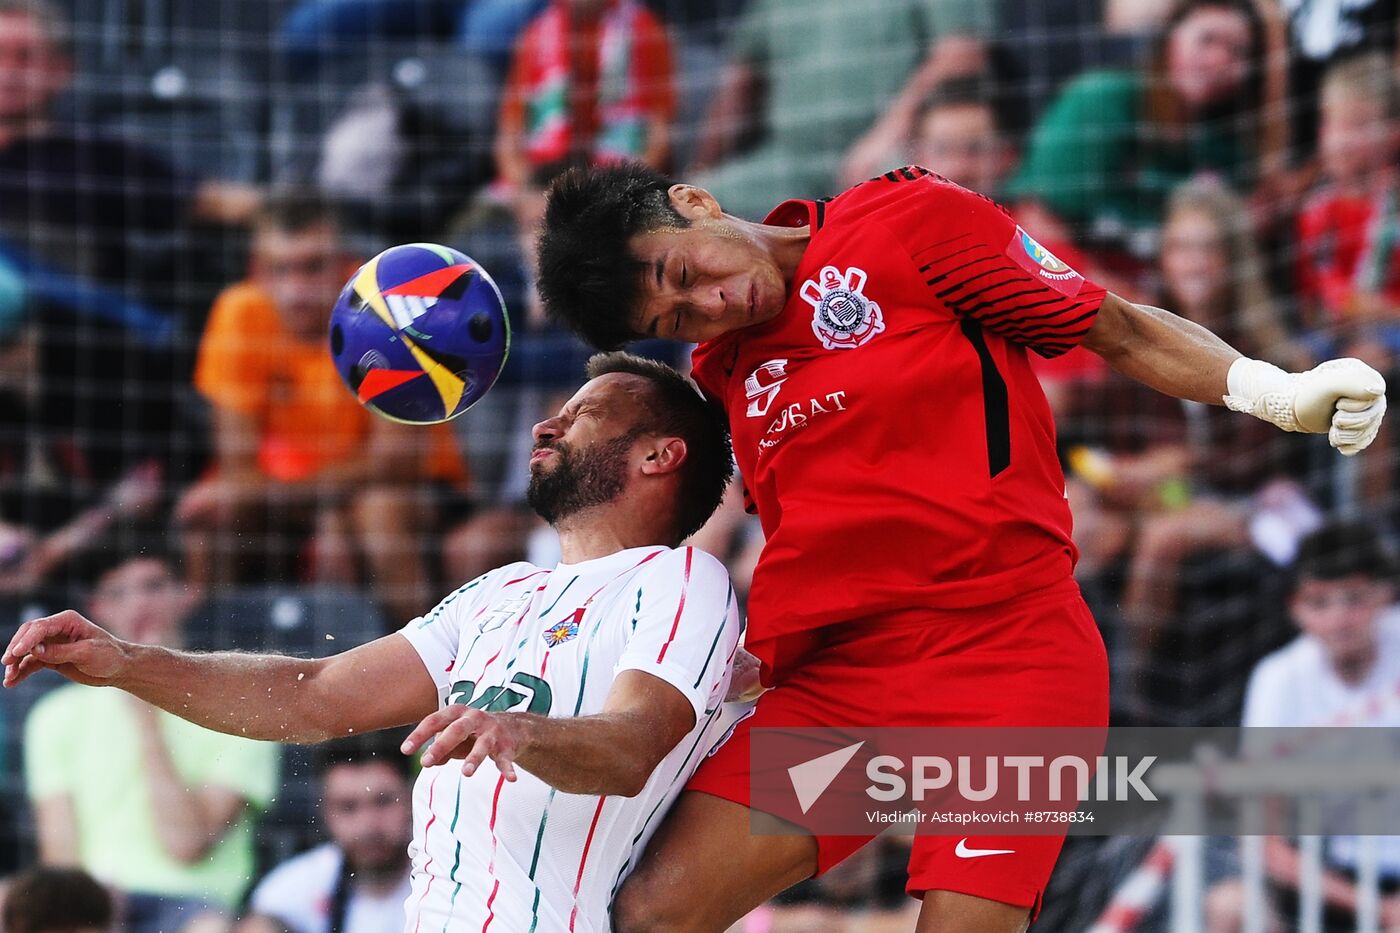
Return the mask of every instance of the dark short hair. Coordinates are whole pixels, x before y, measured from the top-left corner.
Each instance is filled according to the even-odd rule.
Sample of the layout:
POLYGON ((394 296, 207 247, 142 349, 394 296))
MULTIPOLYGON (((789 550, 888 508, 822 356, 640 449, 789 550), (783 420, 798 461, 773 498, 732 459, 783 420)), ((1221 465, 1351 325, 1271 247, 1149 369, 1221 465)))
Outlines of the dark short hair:
POLYGON ((542 231, 538 241, 539 289, 546 311, 598 350, 615 350, 637 337, 629 320, 639 304, 645 264, 632 253, 631 239, 654 230, 689 226, 689 221, 677 212, 669 197, 672 179, 638 162, 624 162, 570 169, 551 183, 542 231))
POLYGON ((1388 580, 1395 576, 1396 564, 1394 552, 1374 525, 1363 521, 1332 521, 1302 539, 1292 567, 1292 584, 1295 589, 1299 583, 1309 580, 1328 581, 1357 576, 1388 580))
POLYGON ((252 224, 253 230, 273 230, 284 233, 297 233, 325 224, 338 230, 342 228, 341 210, 333 201, 321 194, 299 190, 281 189, 269 194, 254 213, 252 224))
POLYGON ((0 916, 6 933, 54 933, 89 928, 108 929, 112 923, 113 909, 112 900, 106 889, 84 870, 74 868, 40 867, 23 872, 12 879, 5 894, 3 912, 0 916))
POLYGON ((400 745, 408 734, 408 729, 393 729, 347 736, 326 742, 318 747, 317 760, 318 771, 323 778, 331 768, 341 765, 361 765, 379 762, 387 765, 406 780, 411 780, 413 773, 413 760, 400 751, 400 745))
POLYGON ((701 528, 718 507, 733 473, 733 461, 727 425, 721 412, 704 399, 692 383, 668 364, 622 352, 611 352, 594 355, 587 363, 587 378, 593 379, 609 373, 626 373, 643 377, 649 382, 652 396, 643 421, 634 427, 647 434, 679 437, 685 440, 687 455, 681 470, 681 489, 676 516, 676 542, 680 542, 701 528))
POLYGON ((949 78, 936 85, 922 101, 916 122, 916 126, 929 114, 936 110, 954 107, 984 107, 990 115, 996 132, 1003 137, 1011 135, 1001 98, 1001 91, 994 75, 984 73, 961 75, 949 78))
POLYGON ((133 530, 115 527, 102 535, 71 560, 68 569, 68 576, 91 595, 105 577, 129 563, 139 560, 154 560, 166 566, 177 578, 183 573, 182 556, 161 529, 145 528, 133 530))

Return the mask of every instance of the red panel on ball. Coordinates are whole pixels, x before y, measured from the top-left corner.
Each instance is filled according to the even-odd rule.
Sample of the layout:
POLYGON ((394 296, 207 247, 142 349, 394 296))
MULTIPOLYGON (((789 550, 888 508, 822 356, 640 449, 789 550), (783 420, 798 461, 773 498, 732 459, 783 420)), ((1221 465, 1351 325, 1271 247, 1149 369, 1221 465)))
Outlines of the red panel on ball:
POLYGON ((427 376, 423 371, 410 371, 379 369, 372 369, 366 373, 358 389, 358 397, 361 403, 367 402, 379 395, 414 379, 427 376))
POLYGON ((403 295, 423 297, 437 297, 463 275, 471 271, 473 267, 469 264, 457 264, 436 270, 393 287, 381 290, 384 295, 403 295))

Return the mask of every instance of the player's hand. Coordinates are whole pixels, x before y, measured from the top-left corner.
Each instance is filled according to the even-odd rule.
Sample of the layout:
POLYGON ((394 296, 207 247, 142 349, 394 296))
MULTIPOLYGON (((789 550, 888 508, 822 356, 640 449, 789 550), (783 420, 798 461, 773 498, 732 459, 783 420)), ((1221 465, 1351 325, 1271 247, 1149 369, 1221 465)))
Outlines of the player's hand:
POLYGON ((0 660, 4 665, 4 687, 14 687, 39 669, 52 669, 73 681, 88 685, 109 685, 121 676, 127 667, 130 646, 71 609, 28 622, 16 631, 0 660))
POLYGON ((749 702, 761 695, 765 690, 760 678, 761 663, 759 659, 740 647, 735 656, 729 689, 724 702, 749 702))
POLYGON ((1229 408, 1249 413, 1288 431, 1328 434, 1330 444, 1349 457, 1370 446, 1378 433, 1386 408, 1386 384, 1381 374, 1360 360, 1345 358, 1327 361, 1303 373, 1289 374, 1260 361, 1242 360, 1235 364, 1243 367, 1239 391, 1234 387, 1235 371, 1232 367, 1232 392, 1223 399, 1229 408))
POLYGON ((429 715, 406 738, 401 747, 403 754, 411 754, 432 741, 420 760, 424 767, 439 765, 453 759, 464 759, 460 771, 469 777, 486 758, 490 757, 507 781, 514 782, 517 778, 514 762, 527 742, 526 719, 519 714, 490 713, 454 703, 429 715))

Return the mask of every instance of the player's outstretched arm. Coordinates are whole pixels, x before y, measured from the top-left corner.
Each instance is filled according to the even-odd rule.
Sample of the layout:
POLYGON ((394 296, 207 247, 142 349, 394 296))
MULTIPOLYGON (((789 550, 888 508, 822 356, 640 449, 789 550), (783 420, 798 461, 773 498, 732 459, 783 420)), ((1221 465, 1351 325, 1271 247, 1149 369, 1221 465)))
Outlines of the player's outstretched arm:
POLYGON ((393 634, 327 659, 308 659, 231 652, 195 653, 122 641, 72 610, 22 624, 3 654, 4 686, 12 688, 37 670, 52 669, 73 681, 86 685, 117 687, 189 721, 220 732, 266 740, 305 743, 415 722, 437 706, 437 690, 414 649, 402 635, 393 634))
POLYGON ((421 760, 426 768, 462 758, 462 773, 469 775, 489 756, 509 782, 516 780, 516 764, 559 790, 570 793, 629 796, 639 794, 655 768, 695 724, 695 710, 685 695, 662 679, 640 671, 626 669, 617 675, 601 714, 569 718, 554 718, 526 713, 486 712, 455 704, 427 716, 404 742, 403 751, 410 754, 432 740, 421 760))
POLYGON ((1137 305, 1111 293, 1106 296, 1094 324, 1082 343, 1119 371, 1173 397, 1226 406, 1270 422, 1284 430, 1328 434, 1330 443, 1346 456, 1360 452, 1374 440, 1386 409, 1385 380, 1376 370, 1356 359, 1329 360, 1303 373, 1289 373, 1269 363, 1246 358, 1207 329, 1161 309, 1137 305))

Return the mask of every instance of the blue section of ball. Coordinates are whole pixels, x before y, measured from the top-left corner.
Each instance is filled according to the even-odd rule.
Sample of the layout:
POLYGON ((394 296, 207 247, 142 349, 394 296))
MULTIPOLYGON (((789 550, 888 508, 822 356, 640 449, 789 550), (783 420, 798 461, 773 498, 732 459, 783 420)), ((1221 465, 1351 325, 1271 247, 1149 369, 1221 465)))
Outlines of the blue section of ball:
POLYGON ((433 244, 407 244, 386 249, 354 274, 341 293, 330 318, 329 343, 335 366, 348 387, 367 408, 394 420, 411 423, 435 423, 458 417, 485 394, 497 380, 510 348, 509 320, 497 287, 483 268, 461 252, 433 244))

